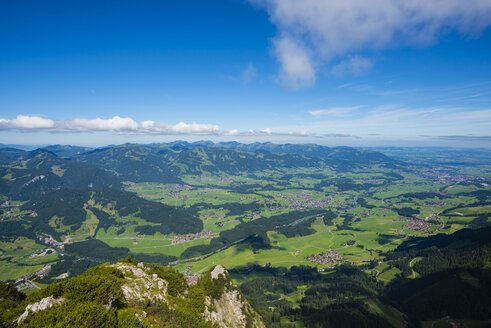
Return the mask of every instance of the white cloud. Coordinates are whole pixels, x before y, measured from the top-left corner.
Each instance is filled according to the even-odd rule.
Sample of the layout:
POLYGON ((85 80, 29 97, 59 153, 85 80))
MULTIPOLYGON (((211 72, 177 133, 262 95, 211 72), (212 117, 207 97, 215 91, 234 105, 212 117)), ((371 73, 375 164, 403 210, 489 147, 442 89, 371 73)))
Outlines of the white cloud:
POLYGON ((23 130, 33 130, 48 129, 54 127, 55 123, 53 120, 42 118, 43 117, 34 116, 18 115, 17 117, 11 120, 3 118, 0 118, 0 130, 16 129, 23 130))
POLYGON ((421 135, 463 135, 471 133, 486 135, 491 131, 491 109, 470 110, 460 107, 443 107, 409 108, 398 105, 386 105, 372 108, 366 107, 355 115, 345 116, 340 119, 327 116, 317 120, 310 126, 310 131, 320 133, 323 131, 328 130, 333 133, 355 132, 363 137, 373 134, 377 134, 382 135, 387 138, 396 137, 406 138, 421 135))
POLYGON ((174 125, 170 125, 162 122, 146 121, 141 122, 140 124, 131 118, 116 116, 106 119, 99 118, 93 119, 81 118, 77 118, 69 120, 54 120, 33 116, 18 115, 15 119, 0 118, 0 130, 40 131, 41 130, 54 133, 102 132, 100 131, 119 133, 142 134, 219 134, 219 129, 218 125, 192 123, 190 124, 182 122, 174 125))
MULTIPOLYGON (((295 137, 314 137, 317 135, 306 131, 282 131, 276 132, 269 128, 264 128, 266 129, 256 130, 251 130, 240 132, 236 130, 232 130, 235 132, 234 133, 233 135, 240 136, 259 136, 257 137, 265 136, 272 137, 276 136, 295 137)), ((229 133, 233 131, 229 131, 228 135, 232 135, 229 133)))
POLYGON ((315 110, 309 111, 309 114, 316 117, 325 116, 338 117, 342 117, 359 109, 363 107, 364 106, 352 106, 350 107, 334 107, 326 109, 315 110))
POLYGON ((331 138, 351 138, 360 139, 360 137, 354 136, 348 133, 327 133, 329 134, 325 134, 321 135, 324 137, 331 138))
POLYGON ((285 86, 294 89, 310 86, 316 81, 316 75, 313 63, 307 49, 296 40, 289 37, 281 37, 273 40, 275 50, 275 54, 281 64, 281 69, 280 78, 285 86))
POLYGON ((65 124, 65 128, 69 131, 132 131, 137 130, 139 126, 137 122, 130 118, 122 118, 118 116, 115 116, 109 119, 104 119, 98 118, 94 119, 76 118, 72 120, 64 121, 59 124, 62 129, 65 124))
POLYGON ((47 119, 36 116, 31 116, 19 115, 14 119, 0 118, 0 131, 10 130, 14 130, 26 132, 33 131, 44 131, 50 133, 73 133, 96 132, 111 132, 115 134, 138 135, 142 136, 147 135, 199 135, 222 136, 238 136, 236 137, 249 136, 257 137, 264 136, 315 136, 305 131, 274 132, 271 128, 241 131, 234 129, 222 132, 218 125, 212 124, 189 123, 181 122, 174 125, 150 120, 143 121, 139 123, 128 117, 124 118, 117 116, 107 119, 98 118, 94 119, 81 118, 77 118, 69 120, 57 120, 47 119))
POLYGON ((267 129, 257 130, 250 130, 242 132, 239 132, 240 135, 253 136, 261 136, 270 135, 274 132, 269 128, 265 128, 267 129))
POLYGON ((158 134, 215 134, 219 132, 219 126, 211 124, 203 124, 193 123, 189 124, 182 122, 175 125, 169 125, 165 123, 160 122, 148 121, 143 121, 141 124, 141 132, 148 132, 158 134))
POLYGON ((348 56, 348 58, 332 67, 331 72, 333 75, 340 76, 348 75, 358 76, 365 72, 369 70, 373 67, 373 61, 369 59, 363 57, 359 55, 353 56, 348 56))
MULTIPOLYGON (((274 52, 282 67, 280 77, 287 86, 294 87, 303 87, 311 85, 315 80, 317 66, 330 63, 336 59, 342 59, 348 54, 354 54, 367 50, 378 50, 390 47, 417 44, 422 45, 434 43, 443 33, 454 30, 464 35, 476 35, 491 24, 491 1, 487 0, 358 0, 248 0, 266 9, 270 16, 270 20, 277 26, 278 34, 272 41, 274 52)), ((370 63, 359 59, 355 56, 333 71, 346 70, 356 74, 361 69, 370 69, 370 63)))

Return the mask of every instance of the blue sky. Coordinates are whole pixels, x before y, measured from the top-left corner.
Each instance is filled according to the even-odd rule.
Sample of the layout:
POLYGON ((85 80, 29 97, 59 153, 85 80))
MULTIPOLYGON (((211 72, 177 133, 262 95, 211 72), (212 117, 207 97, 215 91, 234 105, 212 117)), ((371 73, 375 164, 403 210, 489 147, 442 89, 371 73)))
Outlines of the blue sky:
POLYGON ((71 144, 96 146, 128 142, 164 142, 174 140, 235 140, 243 142, 266 141, 361 146, 439 146, 490 147, 491 140, 491 2, 478 0, 397 1, 393 0, 368 1, 364 0, 331 1, 324 0, 90 1, 0 1, 0 143, 17 144, 71 144))

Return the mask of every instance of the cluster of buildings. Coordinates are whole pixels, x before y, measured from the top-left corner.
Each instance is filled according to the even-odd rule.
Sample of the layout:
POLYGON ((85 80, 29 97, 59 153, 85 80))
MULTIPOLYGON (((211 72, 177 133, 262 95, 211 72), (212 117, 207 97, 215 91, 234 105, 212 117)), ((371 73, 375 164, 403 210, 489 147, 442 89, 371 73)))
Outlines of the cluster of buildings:
POLYGON ((406 228, 411 230, 423 232, 428 233, 430 232, 430 224, 426 222, 425 221, 425 220, 410 218, 412 219, 403 219, 401 220, 407 223, 403 225, 403 228, 406 228))
POLYGON ((188 190, 194 188, 188 185, 178 184, 170 184, 163 186, 170 192, 169 195, 170 197, 176 199, 187 200, 189 199, 189 195, 181 195, 181 191, 188 190))
POLYGON ((21 205, 17 204, 12 204, 8 201, 4 201, 6 202, 2 203, 1 207, 8 208, 4 210, 3 209, 3 214, 5 214, 0 217, 0 221, 13 217, 16 217, 16 214, 12 211, 15 209, 19 207, 21 205))
POLYGON ((42 251, 38 253, 39 252, 35 252, 29 255, 30 258, 38 257, 42 257, 53 252, 56 252, 56 250, 52 248, 47 248, 42 251))
POLYGON ((182 195, 179 193, 172 192, 170 195, 171 198, 176 199, 184 200, 185 201, 189 199, 191 197, 188 195, 182 195))
POLYGON ((249 200, 258 201, 262 200, 260 198, 253 196, 244 196, 240 198, 240 201, 249 200))
POLYGON ((448 205, 448 203, 444 201, 440 201, 436 202, 425 202, 424 205, 427 206, 438 207, 448 205))
POLYGON ((201 277, 201 273, 197 272, 197 273, 192 272, 192 266, 188 266, 185 270, 181 272, 189 285, 193 285, 197 283, 198 279, 201 277))
POLYGON ((212 231, 202 230, 204 231, 198 233, 192 234, 192 233, 184 235, 173 235, 169 237, 171 241, 171 245, 181 244, 182 243, 198 239, 205 238, 210 239, 214 237, 215 237, 215 233, 211 232, 212 231))
POLYGON ((51 270, 51 265, 46 265, 46 266, 36 272, 37 273, 33 274, 41 279, 48 275, 51 270))
POLYGON ((216 217, 221 220, 222 220, 226 217, 223 215, 217 217, 215 214, 203 214, 199 216, 205 220, 205 221, 210 218, 214 218, 216 217))
POLYGON ((39 278, 41 279, 48 275, 51 270, 51 265, 47 265, 33 274, 20 277, 15 280, 15 283, 16 285, 20 283, 25 282, 29 280, 34 279, 32 280, 39 278))
MULTIPOLYGON (((11 209, 10 209, 3 213, 6 214, 0 217, 0 221, 3 221, 10 218, 22 218, 28 213, 13 213, 15 212, 11 209)), ((36 217, 38 216, 37 212, 33 211, 28 215, 31 217, 36 217)), ((19 205, 15 205, 16 208, 20 206, 19 205)))
POLYGON ((382 185, 385 181, 383 179, 377 178, 372 178, 368 180, 367 180, 370 184, 377 185, 382 185))
POLYGON ((443 184, 475 183, 476 182, 485 183, 489 181, 486 178, 482 177, 468 175, 456 173, 454 169, 442 167, 438 167, 433 170, 422 170, 416 173, 419 176, 433 180, 443 184))
POLYGON ((336 251, 333 250, 328 252, 315 255, 308 256, 307 259, 310 262, 319 263, 317 264, 326 265, 332 267, 336 265, 341 264, 343 260, 342 256, 336 251))
POLYGON ((301 210, 317 208, 324 208, 327 204, 331 204, 331 200, 323 200, 319 201, 313 200, 311 195, 302 191, 300 194, 288 195, 277 194, 278 197, 286 201, 287 205, 279 207, 275 209, 288 209, 301 210))
POLYGON ((47 245, 56 246, 56 247, 60 247, 64 246, 63 243, 56 241, 51 235, 45 234, 41 234, 37 236, 38 240, 47 245))
POLYGON ((211 188, 205 187, 207 188, 202 189, 204 190, 197 191, 197 195, 200 195, 208 193, 211 191, 211 188))
POLYGON ((18 210, 20 206, 20 204, 15 204, 8 202, 10 201, 4 201, 0 206, 7 209, 2 210, 4 214, 0 217, 0 221, 2 221, 11 218, 22 218, 28 214, 29 214, 30 217, 36 217, 38 216, 37 212, 33 211, 30 213, 23 211, 15 211, 16 209, 18 210))
POLYGON ((360 213, 355 214, 362 217, 366 217, 374 214, 374 212, 372 211, 364 211, 360 213))
POLYGON ((23 280, 25 281, 22 281, 15 286, 18 291, 21 291, 32 288, 39 288, 33 282, 28 280, 23 280))
POLYGON ((179 192, 185 190, 189 190, 193 188, 193 187, 188 185, 182 184, 169 184, 164 186, 165 188, 171 191, 179 192))

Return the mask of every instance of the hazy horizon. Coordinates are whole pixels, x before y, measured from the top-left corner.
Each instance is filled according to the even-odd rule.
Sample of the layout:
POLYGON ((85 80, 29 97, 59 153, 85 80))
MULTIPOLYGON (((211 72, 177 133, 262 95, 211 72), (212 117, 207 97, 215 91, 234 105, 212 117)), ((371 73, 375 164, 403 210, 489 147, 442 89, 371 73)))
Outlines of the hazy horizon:
POLYGON ((473 145, 469 147, 453 146, 429 145, 385 145, 363 146, 357 145, 353 146, 341 144, 339 145, 326 145, 314 142, 281 142, 259 141, 244 142, 244 141, 230 139, 221 141, 205 139, 193 140, 174 139, 174 140, 155 142, 136 142, 114 143, 110 143, 97 145, 93 145, 81 143, 67 144, 62 143, 40 144, 33 144, 25 143, 27 144, 9 143, 0 143, 0 148, 4 148, 8 147, 12 148, 16 148, 29 151, 50 146, 63 146, 84 147, 97 149, 98 148, 102 148, 120 146, 127 144, 145 145, 156 144, 165 144, 177 142, 199 143, 202 142, 212 142, 216 144, 222 142, 236 142, 242 144, 267 143, 278 144, 276 145, 292 144, 301 145, 312 144, 329 147, 346 147, 370 149, 381 149, 385 148, 390 149, 395 149, 399 148, 406 149, 447 149, 462 150, 466 149, 471 150, 491 150, 491 147, 480 147, 476 145, 473 145))

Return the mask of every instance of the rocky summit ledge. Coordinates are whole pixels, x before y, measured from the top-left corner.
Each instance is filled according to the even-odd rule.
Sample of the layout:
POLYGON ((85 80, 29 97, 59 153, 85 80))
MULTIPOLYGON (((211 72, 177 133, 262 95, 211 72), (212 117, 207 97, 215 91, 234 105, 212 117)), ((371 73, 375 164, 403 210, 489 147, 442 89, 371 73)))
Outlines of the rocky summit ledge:
POLYGON ((63 326, 118 327, 174 327, 227 328, 266 327, 263 319, 254 309, 250 303, 233 283, 227 270, 222 265, 217 265, 200 277, 195 285, 188 285, 182 274, 169 267, 163 267, 152 264, 138 263, 130 258, 114 264, 104 264, 88 270, 83 274, 49 286, 19 303, 12 313, 12 319, 1 324, 9 326, 30 327, 63 326))

